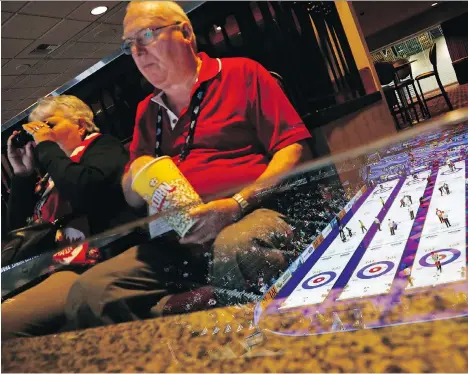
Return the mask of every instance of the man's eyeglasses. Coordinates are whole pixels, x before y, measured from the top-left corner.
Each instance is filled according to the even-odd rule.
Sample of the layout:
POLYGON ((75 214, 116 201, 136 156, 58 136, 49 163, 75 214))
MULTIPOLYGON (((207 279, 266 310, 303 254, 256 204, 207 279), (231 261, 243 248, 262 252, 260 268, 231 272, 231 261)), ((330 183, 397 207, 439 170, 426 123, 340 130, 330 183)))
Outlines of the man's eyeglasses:
POLYGON ((178 21, 169 25, 152 28, 147 28, 142 30, 138 32, 136 38, 132 39, 125 39, 121 47, 122 52, 130 56, 132 52, 132 48, 135 44, 139 46, 147 46, 155 40, 158 31, 165 28, 175 26, 181 24, 181 21, 178 21))

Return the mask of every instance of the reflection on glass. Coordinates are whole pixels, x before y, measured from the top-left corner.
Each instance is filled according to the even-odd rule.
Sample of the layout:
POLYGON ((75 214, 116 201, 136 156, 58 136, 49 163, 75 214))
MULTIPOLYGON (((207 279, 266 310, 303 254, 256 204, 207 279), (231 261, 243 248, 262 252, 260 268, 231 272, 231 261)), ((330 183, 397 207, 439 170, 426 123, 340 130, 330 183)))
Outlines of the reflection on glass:
MULTIPOLYGON (((268 334, 275 333, 298 336, 348 331, 462 316, 468 313, 466 274, 466 158, 468 146, 468 127, 458 122, 454 125, 434 128, 428 133, 403 133, 399 138, 324 160, 316 161, 283 178, 272 189, 258 188, 259 193, 270 197, 263 207, 278 212, 279 216, 260 216, 261 220, 270 219, 275 230, 255 233, 255 239, 240 249, 223 245, 222 241, 210 246, 199 246, 194 256, 179 250, 179 236, 172 230, 163 234, 158 247, 152 249, 155 259, 161 250, 168 255, 157 264, 158 274, 170 291, 171 296, 164 305, 156 304, 145 318, 205 311, 186 331, 199 338, 206 337, 230 336, 242 341, 242 353, 231 347, 232 353, 209 351, 210 358, 238 356, 268 346, 268 334), (177 251, 170 250, 177 244, 177 251)), ((2 296, 8 298, 20 285, 24 286, 62 265, 52 263, 50 253, 2 269, 2 296)), ((171 209, 111 230, 86 241, 90 247, 109 246, 125 234, 159 219, 169 223, 182 212, 171 209)), ((256 228, 254 219, 236 233, 240 237, 256 228)))

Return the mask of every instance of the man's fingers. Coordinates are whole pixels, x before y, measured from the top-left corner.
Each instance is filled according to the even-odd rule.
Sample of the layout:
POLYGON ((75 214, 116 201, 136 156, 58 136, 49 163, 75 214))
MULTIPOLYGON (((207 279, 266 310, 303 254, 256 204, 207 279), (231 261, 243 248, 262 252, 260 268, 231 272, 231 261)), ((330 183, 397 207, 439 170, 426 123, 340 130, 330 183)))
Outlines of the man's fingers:
POLYGON ((206 231, 202 229, 192 234, 193 235, 188 235, 181 239, 180 242, 182 244, 202 244, 210 240, 211 238, 209 234, 209 232, 204 232, 206 231))
POLYGON ((210 240, 212 236, 213 232, 213 227, 207 220, 202 220, 196 223, 194 227, 185 237, 181 239, 180 243, 183 244, 194 243, 201 244, 210 240))
POLYGON ((204 204, 197 206, 190 209, 189 212, 190 216, 195 219, 199 218, 206 213, 206 209, 204 209, 204 204))
POLYGON ((189 232, 185 237, 180 240, 180 243, 183 244, 193 243, 199 240, 199 238, 203 236, 203 235, 205 223, 203 220, 200 220, 191 228, 189 232))
POLYGON ((205 225, 205 221, 203 219, 199 219, 192 227, 189 232, 190 234, 200 230, 205 225))

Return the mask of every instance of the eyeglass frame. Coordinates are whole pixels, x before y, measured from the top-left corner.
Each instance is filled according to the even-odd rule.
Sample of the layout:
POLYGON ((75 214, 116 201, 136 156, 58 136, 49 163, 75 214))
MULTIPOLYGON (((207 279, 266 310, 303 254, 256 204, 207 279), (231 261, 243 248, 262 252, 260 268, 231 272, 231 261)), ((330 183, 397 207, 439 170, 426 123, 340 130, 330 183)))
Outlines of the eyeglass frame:
POLYGON ((130 39, 130 38, 124 40, 121 45, 121 50, 124 54, 129 55, 133 54, 132 53, 132 49, 133 45, 143 46, 147 46, 148 45, 155 40, 154 35, 155 31, 161 30, 165 28, 179 25, 183 22, 179 21, 176 21, 175 23, 163 26, 152 28, 151 27, 145 28, 137 32, 140 33, 144 31, 149 30, 153 33, 152 40, 147 44, 142 44, 138 42, 138 38, 134 38, 130 39), (127 50, 127 45, 129 46, 127 50))

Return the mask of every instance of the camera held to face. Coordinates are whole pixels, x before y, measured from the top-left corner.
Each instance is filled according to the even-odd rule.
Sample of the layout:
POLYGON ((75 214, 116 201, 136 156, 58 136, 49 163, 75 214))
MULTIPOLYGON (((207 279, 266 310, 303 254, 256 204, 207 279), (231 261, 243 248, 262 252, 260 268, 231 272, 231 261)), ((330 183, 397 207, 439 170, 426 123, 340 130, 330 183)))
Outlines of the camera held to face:
POLYGON ((23 130, 20 131, 20 132, 15 135, 12 139, 12 143, 13 147, 18 148, 22 148, 29 142, 34 140, 32 136, 27 132, 23 130))

